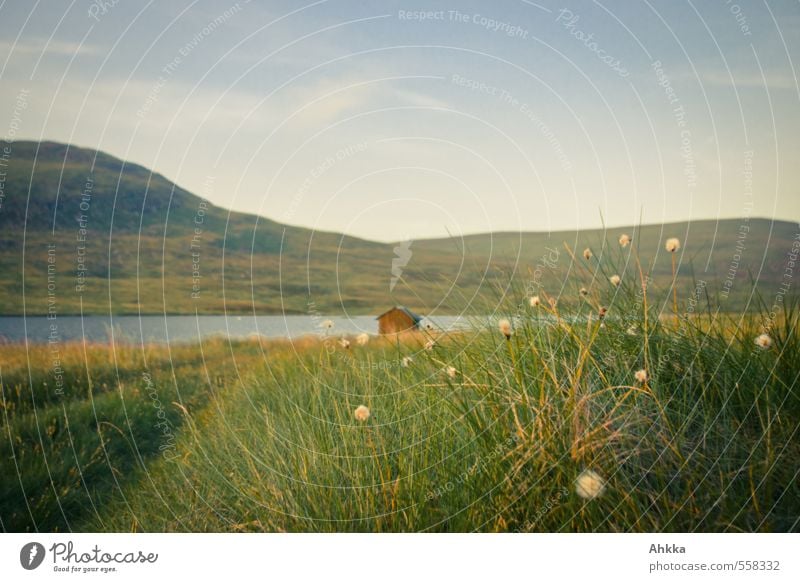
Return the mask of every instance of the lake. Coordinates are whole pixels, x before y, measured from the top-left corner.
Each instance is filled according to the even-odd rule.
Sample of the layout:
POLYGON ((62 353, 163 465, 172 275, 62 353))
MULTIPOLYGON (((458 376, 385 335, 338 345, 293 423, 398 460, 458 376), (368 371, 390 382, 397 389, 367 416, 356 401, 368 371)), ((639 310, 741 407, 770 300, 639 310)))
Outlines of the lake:
MULTIPOLYGON (((348 335, 361 333, 378 334, 377 321, 374 316, 335 317, 303 315, 273 316, 221 315, 142 315, 105 316, 92 315, 88 316, 59 316, 53 321, 44 316, 0 316, 0 342, 47 342, 52 332, 51 325, 55 325, 55 336, 57 341, 109 341, 138 343, 143 342, 194 341, 214 335, 236 339, 258 335, 268 338, 294 338, 311 334, 323 335, 321 323, 329 318, 335 324, 329 335, 348 335)), ((439 328, 444 330, 462 328, 467 325, 465 320, 456 316, 442 316, 429 318, 439 328)))

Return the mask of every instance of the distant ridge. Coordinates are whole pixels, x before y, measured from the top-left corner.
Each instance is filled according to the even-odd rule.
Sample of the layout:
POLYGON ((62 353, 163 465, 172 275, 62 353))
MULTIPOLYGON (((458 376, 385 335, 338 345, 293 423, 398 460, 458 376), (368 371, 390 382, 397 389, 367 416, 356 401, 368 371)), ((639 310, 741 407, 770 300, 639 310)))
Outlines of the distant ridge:
POLYGON ((663 250, 663 239, 677 235, 684 243, 680 273, 681 285, 690 285, 692 278, 709 280, 715 292, 726 291, 724 299, 733 311, 744 306, 750 294, 749 276, 758 276, 759 285, 768 295, 781 283, 785 260, 799 231, 796 223, 758 219, 704 220, 598 230, 533 233, 506 232, 466 235, 462 238, 415 240, 399 262, 394 243, 384 244, 349 236, 285 225, 270 219, 222 209, 176 185, 159 174, 101 152, 53 142, 0 142, 0 187, 0 314, 150 313, 375 314, 399 303, 423 314, 459 312, 464 309, 484 310, 495 293, 512 272, 526 279, 540 271, 541 282, 551 293, 572 296, 576 282, 568 278, 571 261, 563 243, 580 253, 584 246, 615 248, 617 235, 624 230, 633 234, 645 261, 652 261, 655 278, 670 276, 669 258, 663 250), (559 257, 543 269, 537 266, 553 248, 559 257))

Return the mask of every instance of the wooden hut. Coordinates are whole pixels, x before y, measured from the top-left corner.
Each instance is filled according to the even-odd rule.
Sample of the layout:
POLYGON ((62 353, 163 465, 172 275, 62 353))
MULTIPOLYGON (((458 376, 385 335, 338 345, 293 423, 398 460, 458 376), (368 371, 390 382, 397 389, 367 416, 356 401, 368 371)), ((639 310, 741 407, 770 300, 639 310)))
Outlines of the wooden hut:
POLYGON ((395 306, 377 317, 378 322, 379 334, 386 335, 397 334, 417 329, 422 318, 405 307, 399 306, 395 306))

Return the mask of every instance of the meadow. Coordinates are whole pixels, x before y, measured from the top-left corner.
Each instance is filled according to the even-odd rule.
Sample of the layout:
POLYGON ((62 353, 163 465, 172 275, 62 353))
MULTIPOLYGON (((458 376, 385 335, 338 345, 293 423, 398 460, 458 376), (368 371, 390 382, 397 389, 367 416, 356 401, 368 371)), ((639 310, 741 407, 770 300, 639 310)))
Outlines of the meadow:
POLYGON ((734 315, 718 310, 705 281, 679 289, 653 282, 630 248, 611 249, 605 258, 574 256, 570 283, 554 292, 516 280, 500 286, 471 307, 493 317, 476 319, 474 330, 449 334, 428 328, 399 338, 340 337, 334 328, 296 341, 210 339, 198 344, 165 346, 63 345, 64 393, 54 393, 47 346, 0 346, 2 382, 0 517, 5 531, 58 531, 505 532, 797 531, 800 527, 800 427, 798 302, 782 295, 778 311, 752 294, 758 314, 734 315))

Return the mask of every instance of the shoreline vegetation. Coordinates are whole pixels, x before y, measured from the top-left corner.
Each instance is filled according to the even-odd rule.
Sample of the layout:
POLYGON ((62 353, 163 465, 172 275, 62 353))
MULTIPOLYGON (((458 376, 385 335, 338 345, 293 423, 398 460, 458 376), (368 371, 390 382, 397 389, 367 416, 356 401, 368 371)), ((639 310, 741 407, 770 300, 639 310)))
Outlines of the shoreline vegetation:
POLYGON ((68 344, 59 353, 60 386, 54 386, 53 355, 46 345, 0 345, 2 391, 0 513, 4 531, 498 531, 799 531, 800 495, 796 460, 800 457, 800 400, 796 390, 800 368, 800 311, 796 297, 782 293, 778 309, 754 295, 761 313, 732 315, 718 312, 700 285, 689 296, 656 285, 639 263, 636 249, 620 239, 620 248, 601 262, 587 248, 569 288, 555 297, 535 285, 511 282, 482 297, 481 311, 503 317, 495 325, 444 335, 425 329, 396 341, 361 334, 344 337, 335 329, 320 330, 320 336, 293 340, 209 340, 183 345, 68 344))

